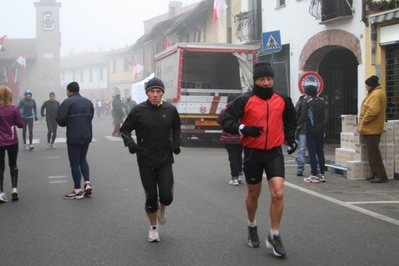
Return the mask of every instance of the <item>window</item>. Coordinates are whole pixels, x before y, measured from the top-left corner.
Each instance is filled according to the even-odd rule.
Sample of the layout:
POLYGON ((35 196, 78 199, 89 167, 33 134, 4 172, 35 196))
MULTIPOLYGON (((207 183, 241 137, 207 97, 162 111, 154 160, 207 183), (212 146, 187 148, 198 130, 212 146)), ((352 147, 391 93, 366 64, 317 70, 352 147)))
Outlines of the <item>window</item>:
POLYGON ((89 75, 89 79, 91 83, 93 80, 92 69, 90 69, 89 75))
POLYGON ((100 77, 100 80, 103 80, 103 67, 101 67, 100 70, 100 75, 99 73, 100 77))
POLYGON ((285 2, 287 1, 283 0, 277 0, 277 7, 285 6, 286 3, 285 2))
POLYGON ((129 58, 127 57, 126 57, 124 59, 124 71, 127 72, 129 71, 129 64, 130 66, 129 62, 129 58))
POLYGON ((80 81, 83 82, 84 81, 83 76, 84 78, 83 70, 81 70, 80 75, 80 81))
POLYGON ((116 59, 113 59, 113 73, 116 73, 116 59))

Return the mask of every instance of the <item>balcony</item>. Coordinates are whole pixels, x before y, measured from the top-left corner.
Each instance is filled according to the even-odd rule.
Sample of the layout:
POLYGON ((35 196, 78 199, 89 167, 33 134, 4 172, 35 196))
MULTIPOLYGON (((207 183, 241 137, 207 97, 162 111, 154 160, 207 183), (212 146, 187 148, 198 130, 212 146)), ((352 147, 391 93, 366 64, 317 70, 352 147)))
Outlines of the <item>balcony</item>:
POLYGON ((326 23, 338 20, 348 19, 353 17, 353 10, 352 6, 353 4, 353 0, 337 0, 333 1, 329 0, 322 0, 321 11, 321 23, 319 24, 326 24, 326 23))
POLYGON ((320 24, 325 24, 334 21, 352 18, 354 10, 352 6, 353 0, 311 0, 310 2, 309 13, 317 20, 321 20, 320 24))
POLYGON ((234 16, 234 21, 236 28, 235 33, 237 38, 243 43, 249 43, 259 41, 261 40, 262 28, 262 23, 261 10, 253 10, 239 13, 234 16))

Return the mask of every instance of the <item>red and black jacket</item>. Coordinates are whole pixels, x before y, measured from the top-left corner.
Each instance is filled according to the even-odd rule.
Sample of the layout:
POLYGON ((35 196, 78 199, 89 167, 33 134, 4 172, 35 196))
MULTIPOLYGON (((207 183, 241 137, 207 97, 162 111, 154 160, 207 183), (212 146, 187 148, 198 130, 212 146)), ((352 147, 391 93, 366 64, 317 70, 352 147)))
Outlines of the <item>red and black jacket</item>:
POLYGON ((263 133, 258 137, 247 137, 241 136, 241 141, 244 147, 265 150, 269 150, 282 145, 285 141, 289 145, 295 142, 296 118, 296 112, 292 102, 291 98, 284 94, 275 92, 266 100, 255 95, 252 90, 243 94, 239 97, 226 109, 222 122, 223 129, 228 132, 237 134, 240 123, 249 126, 263 126, 263 133))

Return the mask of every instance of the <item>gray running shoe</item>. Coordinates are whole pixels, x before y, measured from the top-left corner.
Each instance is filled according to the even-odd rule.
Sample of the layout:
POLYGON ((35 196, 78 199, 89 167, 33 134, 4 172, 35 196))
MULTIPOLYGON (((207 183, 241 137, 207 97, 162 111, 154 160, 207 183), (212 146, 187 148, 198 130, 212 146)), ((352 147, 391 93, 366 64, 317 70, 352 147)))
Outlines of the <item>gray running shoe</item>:
POLYGON ((257 226, 253 227, 248 226, 248 244, 251 248, 252 247, 256 248, 260 246, 260 243, 257 232, 257 226))
POLYGON ((283 244, 280 235, 271 237, 270 234, 266 241, 266 246, 273 249, 273 252, 275 256, 282 257, 286 256, 286 252, 283 246, 283 244))

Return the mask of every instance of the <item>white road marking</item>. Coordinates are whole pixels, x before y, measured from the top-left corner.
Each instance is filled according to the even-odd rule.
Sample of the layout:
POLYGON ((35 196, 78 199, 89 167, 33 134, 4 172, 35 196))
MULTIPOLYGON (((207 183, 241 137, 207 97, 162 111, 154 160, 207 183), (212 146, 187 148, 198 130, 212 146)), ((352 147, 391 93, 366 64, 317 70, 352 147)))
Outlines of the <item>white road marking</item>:
POLYGON ((348 204, 352 204, 356 205, 361 204, 399 204, 399 201, 367 201, 363 202, 345 202, 348 204))
MULTIPOLYGON (((354 210, 359 212, 373 217, 399 226, 399 220, 394 219, 374 212, 355 206, 350 203, 341 201, 325 195, 306 189, 291 183, 285 181, 285 185, 292 188, 303 192, 317 197, 331 202, 344 207, 354 210)), ((355 203, 358 204, 360 203, 355 203)))
POLYGON ((66 180, 58 180, 54 181, 50 181, 49 183, 65 183, 69 181, 66 180))
POLYGON ((49 176, 47 178, 51 179, 64 178, 68 176, 49 176))

